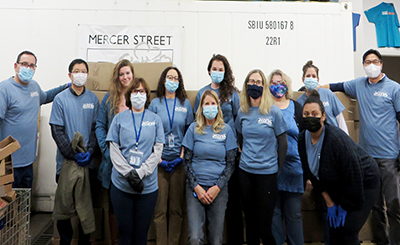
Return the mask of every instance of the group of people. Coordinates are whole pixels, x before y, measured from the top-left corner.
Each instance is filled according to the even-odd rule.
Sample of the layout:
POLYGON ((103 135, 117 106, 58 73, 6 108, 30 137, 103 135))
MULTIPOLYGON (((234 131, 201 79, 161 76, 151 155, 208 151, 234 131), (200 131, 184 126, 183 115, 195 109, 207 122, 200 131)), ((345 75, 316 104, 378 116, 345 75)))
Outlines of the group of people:
MULTIPOLYGON (((78 198, 85 199, 88 181, 97 177, 109 192, 109 217, 112 240, 121 244, 147 244, 147 235, 152 219, 155 225, 157 244, 178 244, 181 236, 184 210, 186 202, 188 221, 188 244, 204 244, 203 226, 207 224, 207 237, 210 244, 222 244, 225 219, 229 244, 244 244, 242 212, 244 212, 247 244, 303 244, 303 228, 301 212, 302 193, 309 188, 324 200, 326 221, 325 244, 359 244, 358 234, 372 209, 376 222, 377 244, 400 244, 399 161, 399 141, 397 123, 400 119, 400 85, 382 73, 383 58, 377 50, 367 50, 362 59, 367 76, 342 83, 319 86, 319 69, 309 61, 303 68, 304 94, 295 101, 291 99, 292 81, 282 70, 274 70, 267 76, 259 69, 251 70, 246 77, 240 94, 236 87, 232 70, 228 61, 223 55, 213 55, 207 68, 211 83, 198 91, 193 111, 186 93, 181 72, 175 67, 168 67, 161 73, 155 98, 150 102, 150 88, 143 78, 136 77, 131 63, 127 59, 116 63, 109 91, 100 104, 95 94, 85 88, 89 67, 83 59, 76 59, 71 62, 68 74, 72 83, 44 92, 33 78, 37 60, 33 53, 25 51, 18 55, 14 76, 0 83, 0 134, 2 138, 11 135, 19 141, 22 147, 13 154, 15 182, 14 187, 32 187, 32 164, 35 159, 37 116, 39 106, 54 100, 50 120, 51 132, 57 147, 56 199, 64 200, 55 205, 55 211, 70 209, 70 201, 61 198, 71 190, 71 182, 78 198), (331 91, 341 91, 358 99, 360 108, 360 146, 350 139, 342 112, 345 108, 331 91), (102 158, 98 176, 93 176, 93 158, 96 148, 101 148, 102 158), (386 232, 386 216, 389 222, 389 236, 386 232)), ((88 234, 95 228, 90 215, 84 211, 91 202, 71 208, 80 215, 80 244, 90 243, 88 234)), ((57 228, 60 234, 60 244, 71 244, 72 226, 68 215, 58 216, 57 228)))

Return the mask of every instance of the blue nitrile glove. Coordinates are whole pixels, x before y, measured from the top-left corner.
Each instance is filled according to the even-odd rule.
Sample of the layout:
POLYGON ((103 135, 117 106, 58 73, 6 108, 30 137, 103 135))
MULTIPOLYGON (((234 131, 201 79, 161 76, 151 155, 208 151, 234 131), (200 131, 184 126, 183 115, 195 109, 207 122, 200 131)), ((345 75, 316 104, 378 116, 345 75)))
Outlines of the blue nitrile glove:
POLYGON ((164 160, 163 159, 159 165, 165 169, 166 170, 168 168, 169 162, 164 160))
POLYGON ((342 208, 339 204, 338 209, 337 222, 336 227, 344 226, 345 224, 345 220, 347 213, 347 211, 342 209, 342 208))
POLYGON ((174 169, 175 169, 183 163, 183 159, 179 157, 177 158, 171 162, 170 161, 171 167, 172 165, 174 169))
POLYGON ((332 207, 327 207, 327 219, 329 222, 330 227, 337 228, 337 213, 338 207, 335 203, 332 207))
POLYGON ((71 82, 67 83, 67 87, 68 89, 71 85, 71 82))
POLYGON ((81 153, 76 153, 75 158, 76 161, 79 166, 83 167, 87 166, 90 162, 90 160, 91 154, 88 152, 79 152, 81 153))

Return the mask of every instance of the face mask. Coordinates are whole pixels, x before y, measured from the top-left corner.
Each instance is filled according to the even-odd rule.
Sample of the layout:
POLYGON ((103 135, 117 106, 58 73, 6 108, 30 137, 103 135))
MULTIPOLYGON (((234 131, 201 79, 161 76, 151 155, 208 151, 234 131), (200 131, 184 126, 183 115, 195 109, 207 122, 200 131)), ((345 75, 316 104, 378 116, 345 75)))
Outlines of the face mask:
POLYGON ((207 119, 211 120, 215 118, 218 113, 218 106, 216 105, 209 105, 207 106, 203 106, 203 114, 207 119))
POLYGON ((21 81, 26 83, 30 81, 31 80, 32 80, 34 74, 34 70, 29 68, 20 66, 20 70, 19 71, 18 76, 21 81))
POLYGON ((307 77, 304 80, 305 88, 308 90, 315 90, 318 85, 318 80, 317 78, 307 77))
POLYGON ((179 86, 179 82, 175 82, 171 80, 167 79, 166 78, 165 87, 170 93, 171 93, 175 92, 179 86))
POLYGON ((322 126, 320 122, 321 118, 322 117, 303 117, 303 119, 304 125, 307 130, 311 132, 317 132, 322 126))
POLYGON ((282 98, 287 92, 287 86, 283 84, 278 84, 274 85, 271 85, 270 87, 270 91, 274 97, 278 98, 282 98))
POLYGON ((211 72, 211 78, 213 82, 218 84, 218 83, 222 82, 222 81, 224 78, 224 72, 212 71, 211 72))
POLYGON ((131 96, 131 101, 132 105, 135 109, 139 110, 143 108, 146 102, 147 97, 146 93, 140 94, 142 93, 132 93, 131 96))
POLYGON ((73 79, 73 84, 77 86, 77 87, 81 87, 84 86, 87 80, 87 73, 72 73, 73 79))
POLYGON ((369 65, 365 67, 364 66, 364 70, 366 74, 369 78, 376 78, 380 75, 381 71, 381 66, 373 65, 375 64, 371 64, 369 65))
POLYGON ((262 94, 263 92, 263 88, 262 86, 252 85, 247 85, 247 92, 250 97, 254 99, 255 99, 259 98, 262 94))

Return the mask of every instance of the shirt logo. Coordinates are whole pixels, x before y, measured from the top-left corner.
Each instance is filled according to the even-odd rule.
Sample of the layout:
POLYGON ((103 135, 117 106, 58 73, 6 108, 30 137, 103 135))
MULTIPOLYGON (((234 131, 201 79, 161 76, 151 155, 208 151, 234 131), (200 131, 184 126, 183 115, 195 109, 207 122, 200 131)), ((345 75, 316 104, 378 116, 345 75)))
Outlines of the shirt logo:
POLYGON ((92 103, 83 103, 83 109, 94 109, 94 104, 92 103))
POLYGON ((213 134, 213 138, 212 136, 213 139, 224 140, 226 139, 226 134, 213 134))
POLYGON ((388 97, 388 94, 385 92, 375 91, 374 94, 374 96, 381 97, 388 97))
POLYGON ((155 125, 155 121, 143 121, 142 124, 142 126, 151 126, 155 125))
POLYGON ((186 113, 187 112, 187 108, 185 107, 175 107, 175 111, 183 112, 186 113))
POLYGON ((382 15, 393 15, 396 13, 387 11, 382 11, 382 15))
POLYGON ((265 124, 269 126, 272 126, 272 120, 268 118, 259 118, 258 120, 258 124, 265 124))
POLYGON ((324 107, 330 106, 329 105, 329 101, 324 101, 326 102, 323 102, 324 107))
POLYGON ((39 95, 40 94, 36 91, 30 93, 31 95, 31 97, 38 97, 39 95))

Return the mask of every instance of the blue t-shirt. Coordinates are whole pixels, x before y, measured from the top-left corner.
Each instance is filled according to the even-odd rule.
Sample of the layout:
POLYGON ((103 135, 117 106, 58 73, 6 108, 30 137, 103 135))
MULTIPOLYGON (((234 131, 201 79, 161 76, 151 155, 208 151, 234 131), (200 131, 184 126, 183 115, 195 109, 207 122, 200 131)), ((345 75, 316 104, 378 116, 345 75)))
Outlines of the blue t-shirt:
POLYGON ((278 177, 278 189, 282 191, 302 193, 304 192, 303 181, 303 171, 298 149, 298 141, 299 129, 297 125, 296 121, 294 117, 295 111, 295 105, 291 99, 289 105, 286 109, 280 109, 288 126, 287 136, 288 144, 288 148, 286 156, 285 161, 278 177))
POLYGON ((23 85, 17 82, 11 76, 9 79, 5 80, 0 83, 0 140, 1 140, 10 135, 14 138, 19 141, 21 148, 16 151, 12 154, 13 166, 17 168, 27 166, 33 163, 36 158, 37 132, 38 113, 40 105, 43 104, 46 99, 46 93, 42 91, 37 81, 31 80, 28 85, 23 85))
POLYGON ((320 155, 324 139, 325 131, 325 127, 323 127, 320 137, 317 143, 313 145, 311 140, 311 136, 309 131, 307 129, 305 132, 305 142, 306 146, 307 158, 310 170, 313 175, 318 179, 319 179, 320 156, 320 155))
POLYGON ((378 47, 400 47, 400 37, 399 28, 400 26, 397 14, 394 7, 393 3, 385 3, 383 2, 378 5, 365 11, 364 12, 369 22, 374 23, 376 28, 376 31, 378 47))
MULTIPOLYGON (((226 102, 222 104, 221 105, 221 109, 223 114, 224 122, 230 125, 232 129, 234 129, 235 125, 234 124, 234 117, 236 117, 238 113, 240 106, 239 93, 235 90, 234 90, 230 99, 226 102)), ((200 101, 201 97, 204 92, 204 91, 209 89, 215 91, 219 97, 219 89, 213 89, 211 88, 211 84, 208 85, 199 90, 196 96, 194 108, 194 113, 196 113, 199 106, 200 101)), ((232 130, 234 131, 234 132, 236 136, 236 130, 232 130)))
POLYGON ((212 126, 205 126, 203 135, 198 134, 196 131, 197 122, 193 122, 188 129, 183 141, 182 145, 193 151, 193 157, 192 164, 197 182, 203 186, 214 186, 226 166, 226 151, 238 148, 236 138, 230 126, 226 124, 219 134, 212 131, 212 126))
POLYGON ((360 17, 361 15, 357 13, 352 13, 353 32, 353 51, 356 51, 356 28, 359 24, 360 17))
POLYGON ((370 84, 367 77, 361 77, 344 83, 344 87, 345 93, 352 97, 357 98, 359 105, 360 121, 359 144, 364 147, 367 152, 374 158, 395 159, 399 153, 399 136, 397 124, 396 113, 400 111, 400 86, 398 83, 391 80, 385 75, 383 79, 377 83, 374 84, 370 84))
MULTIPOLYGON (((140 123, 142 126, 138 144, 138 151, 143 152, 142 163, 144 163, 152 153, 154 144, 157 143, 164 143, 164 132, 161 119, 159 116, 146 109, 142 122, 143 113, 134 113, 135 124, 138 135, 139 133, 140 123)), ((136 137, 131 109, 116 114, 111 124, 108 132, 106 141, 111 141, 117 143, 120 147, 120 151, 125 158, 129 163, 130 155, 130 149, 135 151, 136 141, 136 137)), ((130 186, 126 178, 113 167, 111 179, 113 184, 120 190, 132 194, 138 194, 130 186)), ((153 173, 143 178, 144 188, 142 194, 152 193, 158 189, 157 172, 157 166, 153 173)))
MULTIPOLYGON (((322 88, 318 88, 318 92, 320 95, 320 99, 323 103, 325 110, 327 123, 328 123, 337 127, 339 126, 337 121, 336 118, 345 108, 338 98, 336 96, 331 90, 322 88)), ((306 93, 303 93, 297 100, 297 102, 304 106, 304 104, 307 99, 306 93)))
POLYGON ((268 115, 261 114, 258 107, 251 107, 248 114, 239 111, 235 124, 236 130, 243 135, 243 147, 239 167, 245 171, 254 174, 275 174, 278 170, 278 155, 277 150, 278 146, 276 137, 284 133, 289 129, 280 110, 276 105, 273 105, 268 115))
MULTIPOLYGON (((82 95, 78 96, 74 95, 68 88, 56 96, 53 102, 52 110, 49 123, 54 125, 63 126, 71 142, 76 132, 78 132, 83 136, 86 147, 89 140, 93 123, 96 121, 99 104, 97 96, 92 92, 86 89, 82 95)), ((58 148, 57 150, 56 158, 57 166, 57 174, 60 173, 62 164, 64 157, 58 148)))
POLYGON ((162 98, 157 98, 153 99, 148 109, 153 112, 160 116, 163 125, 165 136, 165 140, 166 144, 163 149, 162 158, 168 161, 172 161, 180 156, 181 150, 182 141, 185 134, 185 128, 191 124, 193 120, 193 114, 192 107, 188 99, 184 100, 184 105, 181 104, 179 99, 176 98, 175 110, 174 105, 175 99, 167 99, 168 112, 165 103, 165 97, 162 98), (169 147, 169 140, 171 133, 171 127, 170 120, 173 120, 172 127, 172 134, 174 138, 174 142, 173 147, 169 147))

